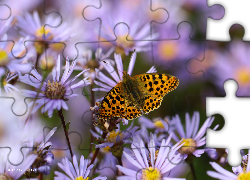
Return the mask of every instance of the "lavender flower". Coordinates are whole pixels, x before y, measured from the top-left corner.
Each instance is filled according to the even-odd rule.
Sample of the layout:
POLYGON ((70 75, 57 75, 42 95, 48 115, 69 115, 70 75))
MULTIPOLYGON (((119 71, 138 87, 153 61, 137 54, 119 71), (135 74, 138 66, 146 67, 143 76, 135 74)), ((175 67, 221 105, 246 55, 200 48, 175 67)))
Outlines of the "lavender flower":
POLYGON ((0 76, 1 78, 4 74, 5 76, 6 71, 13 73, 26 73, 30 71, 32 66, 30 63, 26 63, 26 62, 33 54, 28 51, 28 52, 23 58, 23 55, 26 51, 25 46, 24 48, 23 43, 29 38, 20 38, 15 44, 15 45, 12 50, 8 48, 7 36, 5 33, 1 39, 2 42, 0 44, 0 76), (16 59, 16 57, 21 57, 18 59, 16 59))
POLYGON ((96 74, 95 69, 101 70, 103 69, 103 65, 99 62, 101 62, 105 60, 108 64, 112 63, 113 65, 113 61, 108 58, 112 52, 113 52, 114 48, 112 48, 105 54, 104 55, 101 48, 97 48, 96 52, 95 53, 95 57, 93 60, 92 56, 92 52, 91 50, 87 50, 84 54, 82 54, 78 60, 76 65, 75 70, 90 69, 90 70, 85 72, 84 75, 86 78, 87 76, 91 77, 91 81, 94 81, 96 74))
MULTIPOLYGON (((41 106, 45 106, 44 107, 41 112, 44 113, 48 111, 48 116, 52 118, 53 112, 55 109, 59 110, 63 109, 68 110, 68 105, 64 102, 69 98, 79 96, 76 94, 72 94, 72 90, 78 88, 86 86, 90 84, 87 77, 77 83, 73 84, 74 81, 87 70, 84 70, 76 76, 71 80, 67 81, 73 71, 76 64, 76 60, 72 62, 71 67, 68 59, 66 60, 66 64, 64 72, 60 81, 60 54, 57 60, 57 62, 52 71, 53 81, 51 82, 48 80, 43 81, 43 77, 34 69, 30 72, 31 76, 27 74, 19 78, 21 82, 28 84, 38 89, 41 87, 41 93, 38 94, 38 100, 35 100, 36 105, 32 112, 36 112, 41 106)), ((37 92, 28 90, 22 90, 22 93, 27 97, 35 98, 37 96, 37 92)), ((32 101, 29 105, 33 105, 32 101)))
MULTIPOLYGON (((18 74, 12 74, 8 73, 6 79, 5 77, 2 81, 3 89, 4 89, 6 94, 13 93, 11 94, 15 94, 15 92, 17 92, 21 93, 18 88, 17 88, 11 84, 9 82, 14 79, 17 78, 18 74)), ((0 89, 0 97, 2 93, 1 91, 1 87, 0 89)))
MULTIPOLYGON (((207 174, 212 177, 217 179, 224 180, 224 179, 231 180, 249 179, 250 175, 250 164, 249 160, 248 155, 247 155, 243 157, 242 166, 234 167, 232 169, 234 173, 230 172, 227 170, 221 167, 221 166, 214 162, 210 162, 211 166, 218 172, 211 171, 207 171, 207 174)), ((248 152, 249 155, 250 151, 250 149, 248 152)))
POLYGON ((171 127, 173 130, 173 124, 170 124, 170 122, 172 123, 173 121, 169 121, 170 119, 171 118, 167 116, 163 119, 159 117, 155 118, 152 120, 149 119, 144 116, 142 116, 138 118, 139 122, 140 122, 141 126, 145 126, 148 129, 153 129, 155 130, 155 134, 167 132, 170 130, 171 127))
MULTIPOLYGON (((133 123, 131 123, 131 125, 126 129, 122 131, 120 131, 120 127, 118 123, 117 128, 118 129, 111 131, 113 132, 109 132, 103 143, 96 145, 96 148, 101 148, 103 152, 107 152, 105 153, 111 152, 116 157, 120 157, 122 153, 124 148, 123 147, 124 144, 127 144, 133 142, 129 139, 131 138, 139 132, 140 131, 136 132, 136 131, 138 128, 137 126, 133 127, 133 123)), ((93 132, 95 131, 90 130, 92 135, 96 138, 101 138, 103 131, 97 127, 95 127, 95 129, 98 133, 93 132)))
POLYGON ((50 173, 50 167, 52 164, 54 157, 54 156, 49 148, 53 147, 52 146, 52 144, 49 140, 53 134, 54 134, 57 129, 57 127, 56 127, 52 129, 47 135, 39 144, 40 145, 35 145, 37 142, 34 141, 34 138, 29 138, 26 140, 24 140, 24 146, 29 147, 30 149, 30 153, 38 155, 38 157, 32 165, 33 170, 34 169, 37 169, 38 171, 39 172, 44 174, 47 175, 50 173))
MULTIPOLYGON (((66 175, 60 172, 56 171, 55 172, 56 178, 55 176, 54 180, 82 180, 89 179, 88 174, 89 176, 90 171, 93 167, 94 166, 93 164, 88 167, 88 161, 86 158, 84 161, 84 156, 82 156, 81 155, 79 167, 78 164, 77 159, 75 155, 73 157, 73 164, 65 157, 66 158, 62 159, 62 164, 58 162, 58 166, 68 175, 66 175)), ((99 176, 93 179, 94 180, 105 180, 108 178, 99 176)))
MULTIPOLYGON (((133 140, 131 147, 134 153, 135 157, 130 156, 128 153, 124 152, 124 156, 133 164, 135 168, 131 169, 118 165, 117 166, 121 172, 126 175, 117 177, 118 180, 133 179, 133 180, 142 179, 162 179, 169 180, 173 178, 168 178, 169 172, 172 169, 179 163, 180 163, 182 159, 180 153, 176 154, 176 151, 181 147, 180 142, 171 147, 169 145, 171 138, 171 134, 168 139, 162 139, 161 145, 159 149, 156 149, 155 143, 152 136, 147 149, 142 140, 133 140)), ((181 180, 185 180, 182 178, 174 178, 181 180)))
POLYGON ((30 36, 32 41, 38 41, 34 43, 35 47, 36 47, 37 53, 42 54, 45 47, 46 42, 50 41, 51 42, 62 42, 66 41, 71 37, 75 35, 71 32, 71 30, 70 26, 66 23, 59 24, 61 23, 61 19, 58 15, 58 17, 54 17, 48 16, 42 24, 37 11, 33 11, 33 16, 27 12, 25 14, 24 12, 24 17, 20 16, 16 17, 18 21, 16 25, 20 30, 20 34, 24 36, 30 36), (46 24, 52 26, 57 28, 51 28, 48 26, 46 26, 46 24))
MULTIPOLYGON (((180 148, 180 153, 184 155, 184 158, 187 158, 189 154, 190 155, 193 154, 194 156, 199 157, 204 153, 205 149, 196 149, 205 145, 206 140, 206 137, 202 137, 205 135, 207 128, 209 128, 215 119, 209 116, 202 126, 199 131, 198 131, 200 119, 199 114, 199 112, 194 112, 192 119, 187 112, 186 115, 185 121, 186 120, 185 126, 186 132, 184 132, 184 129, 179 116, 177 115, 172 119, 175 123, 175 128, 177 132, 177 134, 181 139, 182 143, 184 143, 183 147, 180 148)), ((180 140, 176 135, 172 138, 177 142, 181 141, 180 140)), ((214 130, 218 128, 218 124, 214 129, 214 130)))
MULTIPOLYGON (((101 87, 95 88, 94 87, 93 91, 102 91, 109 92, 115 85, 123 80, 123 70, 124 72, 122 60, 120 55, 115 54, 115 60, 118 71, 118 74, 112 66, 103 62, 100 62, 112 77, 113 79, 110 78, 105 75, 100 71, 97 68, 96 71, 97 76, 96 79, 100 80, 98 81, 95 80, 94 83, 101 87)), ((131 57, 127 73, 131 76, 134 66, 136 58, 136 52, 134 52, 131 57)), ((152 73, 156 72, 156 70, 154 66, 153 66, 146 72, 148 73, 152 73)), ((97 100, 95 101, 100 101, 102 98, 97 100)))
POLYGON ((150 34, 150 30, 149 26, 145 24, 145 19, 141 22, 134 21, 134 15, 136 14, 121 14, 122 11, 119 11, 120 8, 124 8, 123 6, 119 5, 118 6, 114 12, 112 18, 106 16, 108 24, 104 24, 102 28, 103 28, 103 32, 101 35, 104 40, 109 41, 116 47, 115 53, 128 55, 129 53, 135 49, 139 52, 142 51, 148 51, 151 49, 150 45, 151 41, 150 40, 155 38, 157 34, 150 34), (124 24, 119 24, 117 23, 122 23, 121 22, 129 25, 129 30, 128 32, 128 27, 124 24), (112 28, 116 27, 115 30, 112 28), (115 42, 113 39, 115 39, 116 38, 115 42), (115 37, 114 35, 115 32, 115 37))
MULTIPOLYGON (((16 166, 10 163, 8 159, 9 156, 7 156, 8 152, 4 153, 5 152, 1 151, 0 156, 1 156, 0 165, 0 178, 3 179, 11 179, 16 180, 20 178, 27 170, 30 171, 30 167, 33 163, 37 157, 37 155, 33 154, 29 154, 25 152, 23 152, 24 157, 23 162, 19 165, 16 166)), ((15 152, 12 152, 10 156, 11 156, 12 159, 20 159, 19 156, 20 156, 19 153, 15 152)), ((21 146, 15 146, 15 148, 21 148, 21 146)))
POLYGON ((214 67, 211 69, 212 74, 211 78, 215 76, 217 77, 212 79, 218 87, 224 92, 224 88, 223 85, 225 81, 225 80, 230 78, 234 79, 238 82, 239 86, 239 88, 237 92, 237 95, 242 96, 246 96, 250 95, 249 91, 250 85, 250 63, 248 58, 250 54, 248 50, 250 48, 249 44, 243 43, 239 41, 234 41, 230 44, 229 51, 227 52, 221 53, 217 56, 216 60, 218 60, 214 63, 214 67))

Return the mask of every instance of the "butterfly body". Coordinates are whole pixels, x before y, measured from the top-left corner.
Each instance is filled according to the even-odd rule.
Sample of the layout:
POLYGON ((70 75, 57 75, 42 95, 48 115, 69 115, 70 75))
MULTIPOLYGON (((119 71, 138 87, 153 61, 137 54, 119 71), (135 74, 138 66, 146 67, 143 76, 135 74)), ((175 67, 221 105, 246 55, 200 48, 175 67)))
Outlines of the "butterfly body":
POLYGON ((98 118, 101 119, 107 120, 114 117, 120 118, 124 118, 130 120, 134 119, 144 114, 159 108, 164 96, 173 90, 177 88, 179 82, 178 78, 168 74, 158 73, 147 73, 134 76, 130 76, 125 71, 123 74, 123 81, 119 83, 110 90, 101 102, 98 113, 98 118))
POLYGON ((138 81, 134 79, 130 76, 124 70, 123 75, 123 84, 122 82, 121 87, 123 94, 123 95, 125 98, 130 104, 128 105, 133 106, 134 106, 139 110, 143 112, 143 108, 145 100, 144 100, 143 96, 143 92, 140 88, 138 81))

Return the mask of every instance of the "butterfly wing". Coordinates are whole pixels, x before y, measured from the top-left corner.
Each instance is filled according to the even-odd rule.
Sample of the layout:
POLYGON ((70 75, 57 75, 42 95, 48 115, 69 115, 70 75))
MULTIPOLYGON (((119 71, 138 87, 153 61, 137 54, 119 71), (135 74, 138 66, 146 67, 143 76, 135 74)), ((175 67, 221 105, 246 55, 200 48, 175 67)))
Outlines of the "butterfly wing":
POLYGON ((163 96, 145 96, 145 103, 143 109, 143 110, 145 113, 149 113, 149 112, 159 108, 163 99, 163 96))
MULTIPOLYGON (((149 112, 159 108, 163 99, 163 96, 145 96, 145 105, 143 106, 143 110, 145 113, 149 113, 149 112)), ((141 111, 136 108, 132 106, 128 106, 125 111, 126 111, 125 114, 124 118, 130 120, 134 119, 142 115, 143 115, 141 111)))
POLYGON ((98 114, 98 118, 101 119, 107 120, 113 117, 122 117, 124 116, 126 107, 125 102, 124 95, 122 94, 121 83, 119 83, 109 91, 102 101, 100 105, 98 114))
POLYGON ((137 75, 133 77, 137 80, 138 84, 143 91, 144 94, 147 95, 155 96, 156 99, 163 97, 170 92, 175 89, 176 89, 179 83, 179 79, 174 76, 168 74, 158 73, 144 73, 146 74, 137 75))
POLYGON ((128 106, 126 109, 125 115, 126 116, 122 117, 128 120, 131 120, 136 118, 142 115, 142 112, 134 107, 132 106, 128 106))

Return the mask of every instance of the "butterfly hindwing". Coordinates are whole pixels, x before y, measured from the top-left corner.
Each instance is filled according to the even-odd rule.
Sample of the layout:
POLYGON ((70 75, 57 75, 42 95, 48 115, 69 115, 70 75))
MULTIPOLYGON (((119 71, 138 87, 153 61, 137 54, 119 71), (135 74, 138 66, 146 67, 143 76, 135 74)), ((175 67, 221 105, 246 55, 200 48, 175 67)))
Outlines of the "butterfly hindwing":
POLYGON ((121 90, 121 83, 119 83, 109 91, 102 101, 100 105, 99 112, 99 118, 104 119, 108 119, 112 117, 119 117, 124 116, 125 110, 126 109, 125 100, 121 90))
POLYGON ((137 109, 136 108, 132 106, 128 106, 126 109, 125 115, 124 118, 128 120, 131 120, 136 118, 142 115, 142 112, 137 109))
POLYGON ((163 99, 163 96, 145 96, 145 104, 143 108, 143 110, 145 113, 149 113, 149 112, 159 108, 163 99))
POLYGON ((146 74, 137 75, 133 77, 138 81, 138 83, 143 90, 146 96, 147 95, 153 95, 157 96, 159 95, 164 96, 168 93, 177 88, 177 87, 179 83, 179 79, 174 76, 168 74, 158 73, 144 73, 146 74))

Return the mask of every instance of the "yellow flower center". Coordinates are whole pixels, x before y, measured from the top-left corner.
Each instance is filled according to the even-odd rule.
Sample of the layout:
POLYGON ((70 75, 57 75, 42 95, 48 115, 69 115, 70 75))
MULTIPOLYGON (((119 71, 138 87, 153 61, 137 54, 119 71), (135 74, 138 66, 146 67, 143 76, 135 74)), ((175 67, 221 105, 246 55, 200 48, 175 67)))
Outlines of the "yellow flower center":
POLYGON ((131 37, 128 35, 121 35, 123 36, 118 36, 116 41, 118 42, 116 43, 125 47, 132 47, 134 44, 133 40, 132 42, 132 37, 131 37))
MULTIPOLYGON (((35 35, 36 35, 38 39, 42 39, 44 35, 48 35, 46 34, 50 33, 50 29, 48 28, 46 28, 43 26, 38 29, 37 30, 35 33, 35 35)), ((52 39, 52 35, 47 39, 50 40, 52 39)))
POLYGON ((246 67, 243 67, 239 68, 236 72, 236 78, 237 82, 241 85, 248 85, 250 82, 250 69, 246 67))
POLYGON ((99 67, 99 64, 97 60, 93 59, 89 60, 86 64, 86 69, 90 69, 90 72, 95 72, 95 69, 99 67))
POLYGON ((60 84, 62 83, 58 82, 54 82, 53 80, 52 84, 49 80, 46 86, 46 90, 45 93, 46 97, 50 98, 51 99, 64 99, 64 95, 66 91, 64 86, 60 84))
POLYGON ((59 43, 55 43, 49 44, 49 47, 56 51, 61 51, 64 47, 64 46, 63 42, 59 43))
POLYGON ((191 154, 195 151, 197 146, 195 141, 191 138, 185 139, 183 137, 181 144, 183 144, 183 145, 179 150, 181 154, 191 154))
POLYGON ((163 129, 164 127, 164 126, 161 120, 158 120, 154 122, 155 127, 158 128, 163 129))
POLYGON ((87 179, 83 179, 83 177, 81 176, 79 178, 78 176, 75 180, 89 180, 89 177, 85 178, 87 179))
POLYGON ((237 180, 250 180, 250 171, 246 173, 243 172, 238 175, 237 180))
POLYGON ((106 138, 106 139, 108 142, 112 142, 115 143, 116 142, 116 138, 119 134, 121 140, 122 138, 123 140, 123 135, 120 131, 116 132, 114 130, 110 132, 109 133, 106 138))
POLYGON ((5 86, 8 84, 6 80, 7 79, 3 79, 2 83, 4 87, 5 86))
POLYGON ((143 169, 142 172, 142 176, 141 180, 161 180, 162 178, 162 176, 160 172, 157 168, 149 167, 150 168, 143 169))
MULTIPOLYGON (((148 10, 148 15, 150 19, 157 21, 161 21, 165 20, 162 18, 165 18, 165 12, 163 11, 156 11, 148 10)), ((162 7, 166 4, 162 5, 164 4, 158 2, 154 2, 154 7, 162 7)))
POLYGON ((177 43, 173 42, 168 42, 166 41, 164 42, 165 41, 159 43, 158 51, 159 55, 162 59, 166 59, 167 61, 170 60, 174 59, 176 57, 178 50, 178 48, 177 43))
POLYGON ((8 59, 8 55, 4 50, 0 50, 0 66, 4 66, 8 64, 9 60, 8 59))
POLYGON ((116 49, 116 53, 123 54, 124 54, 124 48, 129 48, 134 46, 134 42, 133 42, 131 37, 126 35, 121 35, 123 36, 117 36, 117 41, 116 39, 117 44, 118 44, 116 49))
POLYGON ((102 148, 102 151, 106 153, 109 152, 110 152, 111 148, 108 146, 104 147, 106 148, 102 148))

